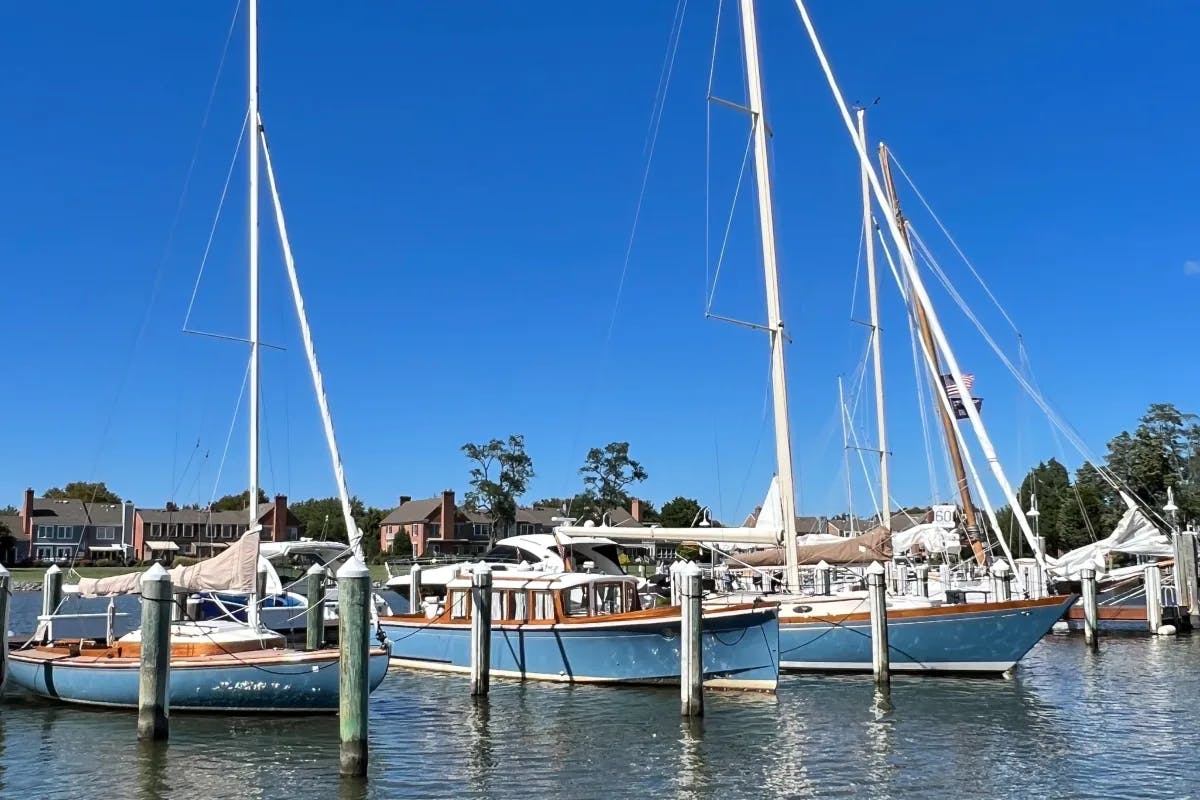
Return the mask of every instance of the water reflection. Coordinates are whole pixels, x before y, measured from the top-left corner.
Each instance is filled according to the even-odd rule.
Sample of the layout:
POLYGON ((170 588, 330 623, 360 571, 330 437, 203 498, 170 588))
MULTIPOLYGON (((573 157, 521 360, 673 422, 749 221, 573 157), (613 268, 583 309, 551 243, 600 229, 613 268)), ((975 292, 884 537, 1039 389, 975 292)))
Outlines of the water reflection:
POLYGON ((140 800, 162 800, 169 797, 170 786, 167 780, 167 753, 168 744, 164 742, 139 742, 136 748, 135 770, 140 800))

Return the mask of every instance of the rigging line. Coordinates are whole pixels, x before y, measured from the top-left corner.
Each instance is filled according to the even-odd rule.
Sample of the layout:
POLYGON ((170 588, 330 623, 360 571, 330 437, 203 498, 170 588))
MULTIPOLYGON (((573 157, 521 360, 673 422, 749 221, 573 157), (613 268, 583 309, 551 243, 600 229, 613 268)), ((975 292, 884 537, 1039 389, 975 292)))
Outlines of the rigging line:
POLYGON ((217 228, 244 136, 249 115, 248 109, 242 122, 233 154, 220 196, 218 204, 209 233, 187 309, 183 326, 184 331, 189 330, 190 317, 197 297, 198 291, 211 250, 217 228))
POLYGON ((719 251, 711 288, 706 306, 706 314, 711 312, 712 304, 729 242, 734 215, 746 172, 746 168, 753 140, 756 121, 752 121, 748 132, 739 174, 726 223, 721 246, 719 251))
POLYGON ((717 49, 724 0, 719 0, 714 28, 714 32, 705 106, 706 117, 705 128, 705 276, 704 293, 707 297, 709 290, 709 270, 711 262, 711 137, 712 103, 707 99, 712 97, 717 49))
POLYGON ((851 301, 849 315, 851 321, 855 321, 855 308, 860 277, 862 273, 863 261, 863 254, 865 239, 865 234, 863 230, 860 230, 857 253, 855 261, 855 270, 851 296, 851 301))
POLYGON ((237 399, 224 446, 213 484, 213 488, 207 506, 211 516, 213 503, 216 497, 227 456, 234 432, 241 405, 249 378, 250 366, 249 359, 247 365, 237 399))
POLYGON ((106 420, 102 428, 94 457, 91 475, 95 476, 117 406, 132 374, 134 358, 147 331, 152 311, 158 296, 178 227, 186 201, 205 132, 214 102, 216 90, 221 76, 242 1, 238 0, 231 18, 215 76, 212 83, 181 190, 155 274, 149 298, 145 306, 140 324, 134 338, 130 356, 121 379, 117 386, 106 420))
POLYGON ((740 508, 758 455, 767 425, 767 419, 771 390, 771 365, 768 359, 763 401, 758 433, 755 439, 754 447, 749 459, 747 469, 742 481, 737 498, 734 504, 734 508, 740 508))
POLYGON ((648 123, 643 148, 643 157, 651 146, 655 125, 655 112, 661 115, 661 104, 665 104, 665 92, 670 80, 670 75, 673 65, 674 47, 679 46, 677 41, 682 25, 682 14, 686 9, 686 0, 678 0, 674 12, 667 47, 660 70, 660 74, 652 107, 652 114, 648 123))
MULTIPOLYGON (((1124 491, 1132 497, 1139 497, 1123 480, 1100 462, 1083 441, 1079 435, 1049 404, 1040 391, 1029 383, 1003 351, 954 287, 940 267, 934 261, 930 266, 940 281, 998 358, 1049 419, 1068 439, 1077 450, 1087 459, 1110 486, 1118 491, 1124 491)), ((1143 509, 1168 528, 1169 524, 1152 504, 1142 500, 1143 509)), ((909 226, 914 242, 921 241, 909 226)))
POLYGON ((893 151, 889 148, 888 153, 891 160, 896 166, 934 221, 986 293, 989 298, 1015 332, 1020 335, 1020 330, 1004 308, 997 299, 988 285, 968 258, 922 194, 893 151))

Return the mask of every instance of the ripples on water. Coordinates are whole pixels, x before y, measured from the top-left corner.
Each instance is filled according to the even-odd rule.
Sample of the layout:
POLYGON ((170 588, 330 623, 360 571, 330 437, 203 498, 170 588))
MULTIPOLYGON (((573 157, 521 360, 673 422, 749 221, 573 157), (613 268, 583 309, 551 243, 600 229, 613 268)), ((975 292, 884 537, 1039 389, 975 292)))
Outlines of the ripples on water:
POLYGON ((494 682, 488 703, 473 704, 464 678, 393 671, 371 700, 371 770, 366 784, 338 781, 337 721, 330 717, 281 718, 174 715, 168 747, 138 747, 132 714, 53 706, 10 696, 0 710, 0 798, 381 798, 766 798, 1192 798, 1198 793, 1184 766, 1200 745, 1200 729, 1187 713, 1200 688, 1200 636, 1180 639, 1108 638, 1094 655, 1075 637, 1049 637, 1037 646, 1010 681, 897 677, 889 697, 879 696, 868 677, 784 677, 777 697, 708 692, 704 720, 693 724, 679 720, 677 690, 619 689, 494 682))

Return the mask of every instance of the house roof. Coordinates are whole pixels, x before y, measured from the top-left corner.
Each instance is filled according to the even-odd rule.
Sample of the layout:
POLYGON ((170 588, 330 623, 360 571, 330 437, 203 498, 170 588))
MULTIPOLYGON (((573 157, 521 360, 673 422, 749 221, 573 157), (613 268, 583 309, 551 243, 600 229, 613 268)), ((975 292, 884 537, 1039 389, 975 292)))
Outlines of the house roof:
POLYGON ((562 516, 560 509, 539 507, 527 507, 517 509, 517 521, 540 525, 548 529, 556 525, 552 518, 558 516, 562 516))
MULTIPOLYGON (((248 524, 247 510, 235 510, 209 511, 205 509, 178 509, 173 511, 164 509, 137 509, 137 514, 141 516, 144 522, 155 523, 194 524, 248 524)), ((275 504, 268 502, 258 504, 256 520, 261 523, 273 510, 275 504)), ((288 524, 299 525, 299 520, 289 508, 288 513, 288 524)))
POLYGON ((0 526, 4 526, 8 528, 9 533, 15 536, 19 536, 22 532, 22 522, 20 516, 14 515, 0 515, 0 526))
POLYGON ((382 520, 381 524, 387 525, 405 524, 426 521, 436 512, 440 512, 443 498, 439 497, 420 500, 411 500, 394 509, 382 520))
POLYGON ((92 503, 85 504, 82 500, 72 499, 59 499, 35 498, 32 505, 31 516, 33 524, 91 525, 122 525, 122 504, 92 503))
POLYGON ((609 523, 613 526, 642 528, 640 527, 646 527, 641 523, 633 519, 632 515, 627 509, 621 508, 616 508, 607 512, 609 523))

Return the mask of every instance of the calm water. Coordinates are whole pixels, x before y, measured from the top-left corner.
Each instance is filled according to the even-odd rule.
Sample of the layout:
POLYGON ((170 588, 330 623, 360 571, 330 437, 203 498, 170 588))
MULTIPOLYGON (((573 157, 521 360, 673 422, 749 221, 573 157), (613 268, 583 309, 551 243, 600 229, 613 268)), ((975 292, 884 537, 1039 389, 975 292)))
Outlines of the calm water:
MULTIPOLYGON (((679 720, 677 690, 577 688, 496 681, 486 706, 472 703, 464 679, 393 671, 372 698, 371 763, 367 784, 339 782, 336 719, 174 715, 168 747, 138 747, 133 715, 47 705, 11 696, 0 707, 0 798, 388 798, 785 798, 798 797, 927 798, 1195 798, 1200 792, 1187 764, 1200 746, 1200 727, 1188 714, 1200 691, 1199 636, 1174 639, 1108 638, 1097 655, 1088 652, 1078 637, 1047 637, 1009 680, 897 678, 886 701, 865 677, 786 677, 776 697, 709 692, 703 722, 693 725, 679 720)), ((31 630, 36 596, 19 600, 12 629, 31 630)))

